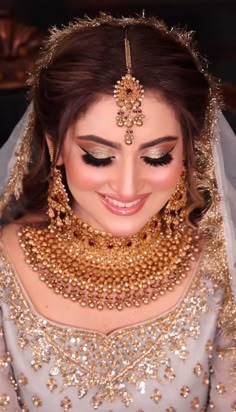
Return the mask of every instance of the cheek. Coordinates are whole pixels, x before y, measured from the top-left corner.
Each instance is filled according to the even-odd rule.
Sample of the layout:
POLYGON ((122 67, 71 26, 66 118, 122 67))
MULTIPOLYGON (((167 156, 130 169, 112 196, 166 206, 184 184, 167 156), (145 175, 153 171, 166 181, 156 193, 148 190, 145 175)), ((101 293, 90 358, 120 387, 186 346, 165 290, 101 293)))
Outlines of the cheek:
POLYGON ((70 189, 74 189, 86 191, 94 190, 99 186, 105 181, 105 173, 100 172, 94 167, 90 167, 86 165, 80 161, 76 161, 70 160, 70 162, 65 162, 65 166, 67 182, 70 189))
POLYGON ((148 175, 149 184, 151 184, 154 190, 172 192, 175 188, 177 184, 183 170, 183 143, 181 138, 176 146, 173 152, 173 157, 172 162, 168 165, 159 166, 153 170, 150 168, 148 175))
POLYGON ((154 187, 154 189, 166 191, 164 190, 170 190, 174 189, 177 184, 177 183, 182 171, 182 166, 181 164, 175 167, 171 166, 167 167, 166 166, 158 167, 158 170, 157 170, 149 175, 148 180, 150 184, 154 187))

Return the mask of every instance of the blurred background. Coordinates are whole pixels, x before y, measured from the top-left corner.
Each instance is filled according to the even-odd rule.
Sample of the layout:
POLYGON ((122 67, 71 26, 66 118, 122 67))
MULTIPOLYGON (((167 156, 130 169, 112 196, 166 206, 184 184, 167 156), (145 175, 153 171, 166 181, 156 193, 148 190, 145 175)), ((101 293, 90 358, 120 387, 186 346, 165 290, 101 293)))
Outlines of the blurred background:
POLYGON ((210 71, 222 80, 226 106, 226 115, 232 126, 236 131, 236 0, 39 0, 0 0, 0 120, 1 124, 0 131, 0 146, 6 140, 14 126, 26 108, 28 102, 27 87, 25 86, 26 74, 32 67, 42 40, 47 34, 48 28, 53 25, 62 25, 76 17, 81 17, 85 14, 93 17, 100 11, 111 12, 114 16, 141 14, 144 8, 147 16, 154 15, 164 20, 170 25, 178 25, 196 32, 195 37, 199 45, 200 52, 208 58, 210 71))

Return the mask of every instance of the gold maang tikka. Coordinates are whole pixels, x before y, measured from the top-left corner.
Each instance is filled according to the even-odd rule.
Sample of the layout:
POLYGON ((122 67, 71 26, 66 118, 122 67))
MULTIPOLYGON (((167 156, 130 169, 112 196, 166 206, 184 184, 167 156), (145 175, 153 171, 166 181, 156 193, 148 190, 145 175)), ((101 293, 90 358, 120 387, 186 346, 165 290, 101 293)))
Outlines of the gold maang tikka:
POLYGON ((124 41, 125 45, 125 55, 127 72, 125 76, 122 76, 121 80, 118 80, 115 86, 114 93, 114 97, 119 108, 116 118, 116 122, 119 127, 125 126, 126 130, 124 140, 127 145, 131 145, 134 138, 133 129, 133 125, 142 126, 144 116, 142 112, 141 105, 142 100, 144 96, 144 91, 143 87, 136 78, 132 76, 132 69, 131 56, 130 43, 127 37, 127 32, 126 32, 124 41))

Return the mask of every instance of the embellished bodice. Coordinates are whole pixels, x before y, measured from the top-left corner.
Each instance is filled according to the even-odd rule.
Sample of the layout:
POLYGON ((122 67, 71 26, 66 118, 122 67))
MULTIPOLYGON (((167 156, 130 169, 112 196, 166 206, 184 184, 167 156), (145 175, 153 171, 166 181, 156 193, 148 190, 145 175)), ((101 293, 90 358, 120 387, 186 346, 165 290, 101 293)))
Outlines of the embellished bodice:
POLYGON ((125 410, 136 412, 166 411, 171 412, 208 411, 236 411, 236 394, 230 379, 232 366, 224 357, 217 354, 218 319, 225 295, 222 276, 219 272, 217 280, 209 271, 209 253, 203 253, 200 265, 188 289, 179 303, 169 311, 153 319, 131 326, 114 331, 108 335, 58 324, 39 315, 32 306, 11 263, 1 247, 0 252, 0 282, 1 322, 0 337, 0 410, 11 412, 18 410, 24 412, 38 409, 43 412, 76 411, 91 412, 95 410, 103 412, 117 412, 125 410), (217 373, 219 362, 223 369, 217 373))

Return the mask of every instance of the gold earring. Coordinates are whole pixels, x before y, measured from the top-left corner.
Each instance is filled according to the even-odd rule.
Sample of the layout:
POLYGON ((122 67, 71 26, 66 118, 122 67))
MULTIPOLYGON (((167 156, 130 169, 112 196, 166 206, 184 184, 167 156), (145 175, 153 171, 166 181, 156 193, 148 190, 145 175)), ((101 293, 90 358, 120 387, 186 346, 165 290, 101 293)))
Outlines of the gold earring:
POLYGON ((186 169, 184 169, 180 177, 174 192, 165 207, 163 215, 163 219, 166 223, 166 227, 172 232, 173 226, 176 227, 183 222, 186 217, 187 197, 187 190, 186 173, 186 169))
POLYGON ((71 215, 72 217, 72 212, 71 208, 69 204, 69 197, 67 193, 66 189, 62 181, 62 175, 61 171, 58 167, 54 167, 51 171, 51 180, 48 195, 48 215, 50 219, 50 226, 53 227, 62 228, 65 223, 66 227, 71 226, 72 222, 71 215))

